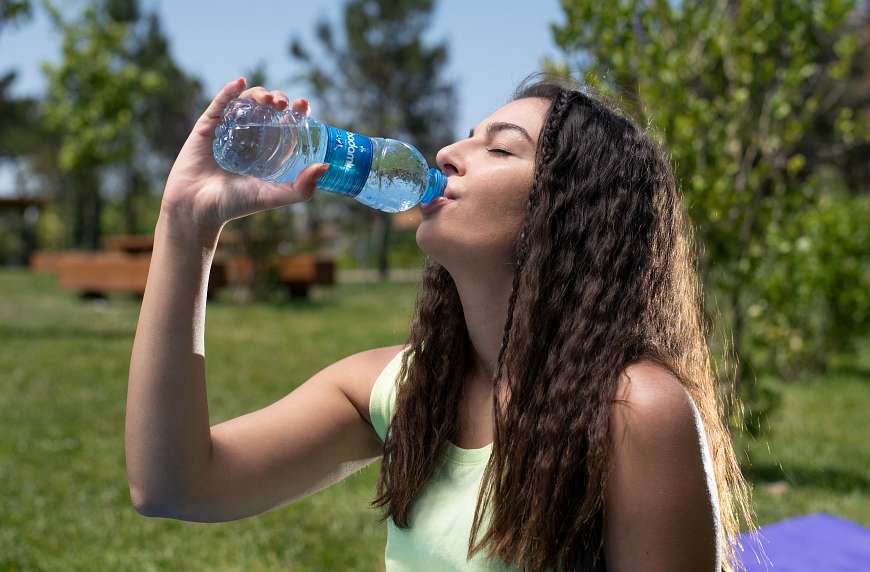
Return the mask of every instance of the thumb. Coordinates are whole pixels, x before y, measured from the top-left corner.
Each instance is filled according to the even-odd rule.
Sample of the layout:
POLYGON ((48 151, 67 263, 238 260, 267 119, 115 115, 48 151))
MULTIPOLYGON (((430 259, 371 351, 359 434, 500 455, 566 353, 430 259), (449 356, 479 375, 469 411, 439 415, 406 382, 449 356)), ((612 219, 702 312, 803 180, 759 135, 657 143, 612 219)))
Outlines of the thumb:
POLYGON ((297 175, 295 181, 291 184, 275 185, 275 191, 268 195, 268 207, 284 206, 289 204, 306 201, 310 200, 315 191, 318 181, 329 168, 329 164, 323 163, 315 163, 307 167, 297 175))
POLYGON ((319 163, 310 166, 303 170, 297 177, 293 184, 296 191, 305 195, 309 198, 313 195, 318 181, 328 170, 330 165, 326 163, 319 163))

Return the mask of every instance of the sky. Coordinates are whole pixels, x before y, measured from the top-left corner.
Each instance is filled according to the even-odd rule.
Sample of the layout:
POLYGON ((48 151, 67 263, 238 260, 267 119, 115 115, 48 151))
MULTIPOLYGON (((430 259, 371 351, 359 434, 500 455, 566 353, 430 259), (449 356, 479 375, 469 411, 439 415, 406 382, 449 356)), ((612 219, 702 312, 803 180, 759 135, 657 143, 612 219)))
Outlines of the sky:
MULTIPOLYGON (((294 87, 288 79, 301 70, 286 54, 290 37, 297 34, 307 46, 315 46, 313 32, 316 22, 323 16, 337 23, 344 2, 212 1, 142 0, 143 8, 158 10, 174 56, 182 68, 203 81, 207 93, 214 94, 224 83, 242 75, 260 62, 264 62, 271 89, 283 89, 293 98, 307 95, 294 87)), ((515 87, 527 75, 539 69, 545 55, 559 59, 560 53, 552 39, 551 25, 563 20, 558 0, 516 0, 497 2, 493 0, 438 0, 427 42, 447 41, 450 57, 444 76, 456 83, 458 99, 456 134, 459 138, 509 99, 515 87)), ((38 9, 34 18, 16 28, 7 26, 0 34, 0 72, 15 68, 19 74, 11 92, 20 95, 41 93, 46 85, 39 62, 59 60, 59 35, 38 9)), ((12 178, 8 172, 0 172, 0 194, 9 194, 12 178)), ((316 104, 312 101, 312 116, 317 116, 316 104)))

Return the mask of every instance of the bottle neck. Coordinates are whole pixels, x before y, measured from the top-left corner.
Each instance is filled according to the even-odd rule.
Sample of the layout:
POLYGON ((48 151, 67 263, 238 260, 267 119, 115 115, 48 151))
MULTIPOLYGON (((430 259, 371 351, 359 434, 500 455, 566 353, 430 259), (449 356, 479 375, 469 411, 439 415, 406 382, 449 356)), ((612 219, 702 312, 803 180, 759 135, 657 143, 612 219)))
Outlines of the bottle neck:
POLYGON ((443 194, 447 184, 447 177, 438 169, 433 167, 429 169, 428 184, 421 201, 422 204, 427 204, 443 194))

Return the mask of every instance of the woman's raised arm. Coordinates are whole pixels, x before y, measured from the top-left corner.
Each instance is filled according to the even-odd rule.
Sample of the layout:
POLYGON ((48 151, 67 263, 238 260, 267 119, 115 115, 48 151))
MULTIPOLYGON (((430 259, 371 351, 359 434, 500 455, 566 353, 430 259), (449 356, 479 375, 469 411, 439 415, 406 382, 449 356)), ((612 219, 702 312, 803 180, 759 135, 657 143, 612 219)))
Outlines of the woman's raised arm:
MULTIPOLYGON (((326 166, 318 163, 305 169, 293 183, 278 185, 222 171, 211 157, 211 137, 226 104, 239 94, 282 109, 291 104, 284 94, 255 87, 244 91, 244 79, 226 84, 196 124, 181 151, 168 178, 155 231, 154 247, 131 356, 125 423, 125 445, 127 474, 133 503, 142 514, 195 518, 191 506, 202 512, 205 502, 224 502, 233 507, 228 513, 219 506, 210 508, 212 518, 236 516, 280 502, 278 495, 305 488, 346 461, 376 456, 379 441, 349 395, 357 395, 373 382, 372 369, 380 364, 381 354, 336 363, 314 382, 286 397, 282 406, 272 406, 268 413, 249 414, 247 421, 223 424, 217 445, 209 424, 205 377, 204 327, 208 276, 220 231, 226 222, 248 214, 309 199, 326 166), (307 463, 311 472, 295 489, 275 491, 271 496, 227 498, 246 489, 267 485, 301 470, 307 463), (262 443, 278 444, 282 438, 293 448, 293 439, 305 436, 306 444, 333 448, 327 455, 305 447, 282 450, 265 450, 262 443), (317 425, 299 409, 319 410, 327 419, 317 425), (278 419, 274 416, 298 412, 297 419, 278 419), (291 465, 279 467, 269 464, 280 460, 291 465), (261 479, 246 486, 242 486, 243 479, 261 479), (307 434, 313 427, 319 435, 307 434)), ((292 108, 307 114, 308 103, 297 99, 292 108)))

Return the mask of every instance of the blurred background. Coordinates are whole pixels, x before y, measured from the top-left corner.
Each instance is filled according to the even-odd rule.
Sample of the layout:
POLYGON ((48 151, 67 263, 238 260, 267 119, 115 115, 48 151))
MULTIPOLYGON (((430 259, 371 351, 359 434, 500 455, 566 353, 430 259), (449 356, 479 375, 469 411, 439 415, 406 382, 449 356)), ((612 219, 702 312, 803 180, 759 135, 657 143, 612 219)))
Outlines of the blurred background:
MULTIPOLYGON (((506 3, 447 0, 348 0, 332 3, 0 0, 0 419, 0 570, 333 570, 382 570, 386 529, 371 509, 379 463, 308 499, 250 519, 224 524, 193 524, 141 517, 130 504, 124 468, 123 433, 127 370, 165 176, 194 121, 220 86, 236 77, 311 100, 313 116, 344 129, 408 141, 432 159, 439 148, 461 137, 502 104, 526 75, 543 70, 576 78, 638 120, 670 152, 697 235, 711 344, 721 373, 724 398, 732 386, 740 402, 724 401, 744 471, 752 483, 755 509, 762 526, 820 512, 870 527, 870 106, 870 1, 778 0, 673 2, 558 0, 506 3)), ((415 243, 418 209, 391 216, 330 193, 318 193, 312 201, 231 221, 224 230, 210 277, 207 337, 210 418, 213 424, 271 404, 327 365, 356 351, 405 341, 423 257, 415 243)))

